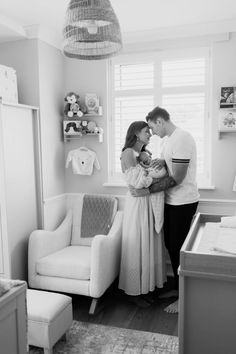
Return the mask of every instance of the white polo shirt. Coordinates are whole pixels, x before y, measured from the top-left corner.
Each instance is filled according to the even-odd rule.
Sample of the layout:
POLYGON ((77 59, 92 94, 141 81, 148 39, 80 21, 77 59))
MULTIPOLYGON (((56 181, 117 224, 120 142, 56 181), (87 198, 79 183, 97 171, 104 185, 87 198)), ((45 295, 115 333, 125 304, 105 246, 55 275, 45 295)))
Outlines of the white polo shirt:
POLYGON ((172 205, 180 205, 193 203, 199 201, 199 194, 196 181, 196 146, 195 142, 193 138, 188 132, 183 130, 180 128, 176 128, 170 136, 166 137, 163 145, 162 156, 165 160, 170 175, 173 175, 172 167, 172 163, 187 163, 188 167, 186 175, 184 179, 181 183, 176 186, 165 191, 166 203, 172 205))

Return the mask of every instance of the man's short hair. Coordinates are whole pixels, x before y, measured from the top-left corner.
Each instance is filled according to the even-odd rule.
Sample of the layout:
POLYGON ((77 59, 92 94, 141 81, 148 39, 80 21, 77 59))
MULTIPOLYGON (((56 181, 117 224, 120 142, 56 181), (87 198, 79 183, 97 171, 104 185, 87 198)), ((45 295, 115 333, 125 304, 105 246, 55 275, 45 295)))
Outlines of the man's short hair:
POLYGON ((164 109, 158 106, 151 111, 150 111, 146 117, 146 121, 148 122, 149 121, 156 122, 157 118, 160 117, 164 119, 165 121, 169 121, 170 120, 170 116, 168 112, 164 109))

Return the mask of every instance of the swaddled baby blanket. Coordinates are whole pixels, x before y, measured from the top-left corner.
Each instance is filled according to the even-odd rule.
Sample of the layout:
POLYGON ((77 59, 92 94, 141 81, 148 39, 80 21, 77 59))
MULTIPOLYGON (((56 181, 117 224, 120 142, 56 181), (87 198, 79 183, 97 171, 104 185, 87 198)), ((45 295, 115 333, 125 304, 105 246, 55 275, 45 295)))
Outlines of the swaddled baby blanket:
MULTIPOLYGON (((135 188, 139 189, 143 188, 147 188, 151 185, 153 178, 148 175, 146 175, 146 171, 145 170, 141 165, 137 164, 135 167, 131 167, 125 171, 124 176, 127 183, 127 184, 132 186, 135 188)), ((159 234, 162 228, 164 219, 164 192, 160 192, 156 193, 150 194, 150 198, 153 212, 155 221, 155 229, 157 233, 158 234, 159 234)), ((161 170, 160 174, 162 175, 166 173, 164 169, 163 168, 164 171, 161 170)))

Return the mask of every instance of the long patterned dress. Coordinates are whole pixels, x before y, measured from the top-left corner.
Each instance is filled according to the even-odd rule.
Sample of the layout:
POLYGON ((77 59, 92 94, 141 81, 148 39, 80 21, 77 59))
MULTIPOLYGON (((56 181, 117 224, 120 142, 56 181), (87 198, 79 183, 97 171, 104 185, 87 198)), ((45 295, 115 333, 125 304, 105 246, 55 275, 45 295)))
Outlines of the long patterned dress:
MULTIPOLYGON (((165 249, 163 239, 163 234, 162 229, 158 234, 155 229, 155 220, 150 196, 133 197, 128 190, 125 203, 123 223, 121 260, 119 282, 119 288, 124 290, 129 295, 135 295, 146 294, 150 291, 152 291, 157 287, 162 287, 166 280, 165 257, 165 249)), ((140 174, 140 167, 137 163, 137 166, 128 168, 123 174, 128 185, 132 185, 136 188, 141 188, 148 187, 151 183, 153 178, 140 174)), ((134 156, 139 155, 133 150, 134 156)), ((164 208, 164 204, 160 207, 164 208)))

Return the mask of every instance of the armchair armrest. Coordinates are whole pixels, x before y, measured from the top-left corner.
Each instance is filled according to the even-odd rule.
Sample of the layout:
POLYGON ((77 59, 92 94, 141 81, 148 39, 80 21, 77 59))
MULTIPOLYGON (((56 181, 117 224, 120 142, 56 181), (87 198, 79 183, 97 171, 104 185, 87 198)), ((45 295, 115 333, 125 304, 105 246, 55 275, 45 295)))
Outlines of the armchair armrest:
POLYGON ((91 266, 90 289, 90 296, 95 298, 99 298, 111 284, 118 274, 120 266, 121 243, 122 229, 123 211, 117 211, 113 224, 108 235, 96 235, 92 241, 91 250, 91 266))
POLYGON ((67 214, 65 218, 59 226, 58 228, 53 231, 40 230, 36 230, 32 232, 29 238, 28 251, 28 279, 30 287, 34 287, 34 280, 36 276, 36 264, 39 259, 53 253, 58 251, 70 245, 72 224, 72 211, 70 210, 67 214))

